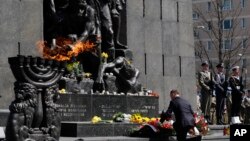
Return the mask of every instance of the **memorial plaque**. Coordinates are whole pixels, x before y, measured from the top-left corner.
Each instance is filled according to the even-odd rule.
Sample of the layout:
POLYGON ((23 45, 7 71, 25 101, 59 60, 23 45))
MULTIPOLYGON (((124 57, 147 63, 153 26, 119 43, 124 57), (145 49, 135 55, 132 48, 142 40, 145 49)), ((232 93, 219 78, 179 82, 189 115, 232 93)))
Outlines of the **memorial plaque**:
POLYGON ((92 116, 91 111, 91 95, 85 95, 67 94, 62 94, 60 100, 58 101, 59 107, 61 112, 60 112, 62 120, 63 121, 79 121, 90 120, 92 116))
POLYGON ((62 121, 90 121, 92 117, 97 116, 98 116, 105 120, 112 120, 114 114, 120 112, 131 114, 137 113, 141 113, 144 116, 150 117, 154 117, 158 116, 158 97, 140 96, 113 95, 92 95, 70 94, 60 94, 61 97, 58 101, 59 106, 61 112, 60 113, 62 117, 62 121))
POLYGON ((158 116, 158 108, 159 102, 158 104, 158 99, 157 97, 141 96, 127 96, 127 112, 131 114, 138 113, 139 113, 144 116, 153 117, 158 116))
POLYGON ((92 113, 95 115, 102 117, 102 119, 112 119, 113 115, 118 112, 126 112, 126 96, 112 96, 102 95, 104 96, 98 95, 94 95, 93 98, 93 104, 92 113))

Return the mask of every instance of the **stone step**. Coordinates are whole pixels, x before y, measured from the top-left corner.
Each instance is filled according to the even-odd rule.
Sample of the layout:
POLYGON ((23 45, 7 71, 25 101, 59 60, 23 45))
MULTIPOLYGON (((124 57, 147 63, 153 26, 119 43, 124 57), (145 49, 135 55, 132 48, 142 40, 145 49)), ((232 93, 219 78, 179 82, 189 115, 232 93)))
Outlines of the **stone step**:
MULTIPOLYGON (((109 133, 108 133, 110 129, 108 128, 104 129, 104 132, 103 129, 99 127, 99 129, 97 130, 95 130, 96 128, 85 133, 85 135, 85 137, 75 137, 77 136, 71 137, 67 137, 61 136, 60 141, 153 141, 153 139, 136 137, 120 136, 101 136, 100 133, 107 132, 106 135, 111 134, 109 133), (89 132, 100 132, 94 135, 96 135, 95 137, 86 135, 87 134, 91 133, 89 132), (99 131, 102 130, 101 132, 99 131), (98 135, 99 133, 99 137, 98 135)), ((229 136, 224 136, 222 131, 219 132, 218 131, 215 133, 210 133, 215 129, 221 129, 221 126, 213 126, 212 125, 211 130, 208 135, 204 136, 202 136, 202 141, 229 141, 229 136)), ((4 131, 4 127, 0 127, 0 141, 5 138, 4 131)), ((125 126, 121 126, 121 123, 116 123, 118 124, 113 125, 114 129, 117 128, 114 126, 120 126, 124 128, 124 127, 129 126, 128 124, 125 126)), ((173 136, 169 138, 169 141, 176 141, 176 137, 173 136)), ((69 129, 64 131, 65 132, 76 132, 69 127, 67 128, 69 129)), ((88 125, 91 123, 84 123, 88 125)), ((122 132, 123 131, 120 131, 120 135, 122 132)), ((104 123, 102 126, 105 125, 104 123)), ((94 125, 96 125, 95 123, 94 125)), ((97 126, 99 126, 98 124, 97 126)), ((118 133, 117 131, 116 133, 118 133)))
MULTIPOLYGON (((131 141, 135 139, 136 140, 137 138, 126 137, 124 136, 128 136, 129 131, 133 128, 135 128, 139 126, 139 124, 125 123, 103 123, 93 124, 89 122, 62 122, 62 128, 61 135, 63 139, 72 139, 72 137, 76 139, 80 137, 86 139, 84 140, 89 140, 103 138, 103 136, 107 136, 105 138, 109 139, 109 137, 114 137, 111 139, 117 139, 122 136, 122 139, 131 139, 131 141)), ((225 141, 229 140, 229 136, 225 136, 223 135, 223 131, 224 127, 228 127, 230 125, 209 125, 210 130, 208 135, 202 137, 202 140, 221 141, 225 141)), ((3 139, 3 132, 1 132, 0 140, 2 137, 3 139)), ((4 129, 3 125, 0 129, 4 129)), ((143 139, 139 138, 139 139, 143 141, 143 139)))
POLYGON ((62 122, 61 125, 61 136, 68 137, 87 137, 106 136, 123 136, 128 135, 128 134, 131 129, 139 127, 139 124, 127 123, 99 123, 93 124, 90 122, 62 122))
POLYGON ((79 138, 67 137, 62 137, 61 136, 60 141, 150 141, 150 139, 148 138, 137 138, 133 137, 119 136, 103 137, 105 136, 101 137, 83 137, 79 138))
POLYGON ((209 129, 210 129, 209 133, 211 134, 218 133, 222 133, 223 136, 223 131, 225 127, 226 127, 226 128, 230 126, 231 125, 209 125, 209 129))
MULTIPOLYGON (((95 140, 102 139, 104 135, 108 140, 117 140, 121 139, 118 137, 122 137, 121 141, 124 138, 129 140, 133 140, 135 138, 129 137, 125 137, 123 136, 128 136, 129 132, 133 128, 139 127, 139 124, 125 123, 101 123, 93 124, 89 122, 62 122, 61 135, 63 137, 78 137, 86 140, 97 139, 95 140)), ((229 136, 224 136, 223 133, 223 129, 228 126, 230 125, 209 125, 210 130, 208 134, 208 135, 202 137, 202 140, 221 141, 227 141, 229 140, 229 136)), ((177 138, 173 137, 174 141, 177 138)), ((148 139, 146 138, 145 137, 145 141, 148 139)))
POLYGON ((9 113, 10 113, 8 109, 0 109, 0 126, 6 126, 8 118, 9 113))
POLYGON ((0 140, 5 138, 5 131, 4 133, 5 128, 4 127, 0 127, 0 140))
MULTIPOLYGON (((106 137, 102 136, 104 137, 77 137, 79 138, 73 137, 62 137, 61 136, 60 141, 155 141, 154 139, 146 138, 133 137, 121 136, 112 136, 106 137)), ((203 136, 201 141, 229 141, 229 136, 203 136)), ((169 141, 177 141, 176 138, 177 137, 171 137, 170 136, 169 141)), ((159 139, 161 140, 158 139, 157 141, 166 141, 166 139, 161 139, 163 140, 159 139)))

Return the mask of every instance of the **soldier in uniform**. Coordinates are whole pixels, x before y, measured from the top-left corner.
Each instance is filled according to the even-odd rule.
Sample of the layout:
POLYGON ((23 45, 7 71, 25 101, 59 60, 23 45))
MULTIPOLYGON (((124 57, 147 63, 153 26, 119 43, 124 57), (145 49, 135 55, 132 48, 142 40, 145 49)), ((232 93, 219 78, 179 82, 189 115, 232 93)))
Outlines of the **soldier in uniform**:
POLYGON ((240 71, 239 66, 236 66, 232 68, 232 75, 229 79, 229 84, 232 90, 231 94, 232 98, 232 102, 231 115, 231 123, 233 124, 237 124, 241 123, 240 118, 239 120, 241 104, 242 98, 244 94, 244 89, 240 76, 240 71))
POLYGON ((213 84, 212 75, 210 71, 209 70, 209 65, 207 61, 206 61, 201 64, 202 68, 202 70, 198 75, 198 80, 201 87, 201 108, 202 112, 204 115, 208 123, 211 124, 210 117, 210 113, 211 103, 213 87, 212 84, 213 84))
POLYGON ((216 115, 217 123, 218 125, 222 125, 225 124, 222 120, 223 115, 224 111, 225 100, 226 96, 226 90, 227 86, 224 71, 223 73, 224 69, 224 65, 221 63, 216 66, 217 70, 217 72, 214 79, 215 81, 215 86, 216 102, 216 115))

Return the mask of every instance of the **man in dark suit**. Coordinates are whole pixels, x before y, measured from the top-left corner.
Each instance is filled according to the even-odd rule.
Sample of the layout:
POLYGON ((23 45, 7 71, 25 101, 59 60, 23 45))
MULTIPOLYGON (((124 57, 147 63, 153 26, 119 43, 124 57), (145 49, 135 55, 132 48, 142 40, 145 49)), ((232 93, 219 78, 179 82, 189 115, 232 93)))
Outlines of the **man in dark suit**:
POLYGON ((167 111, 162 113, 161 116, 160 122, 162 123, 165 120, 169 118, 171 118, 172 112, 175 114, 175 118, 176 120, 173 125, 177 135, 177 140, 180 141, 185 141, 186 139, 187 133, 190 129, 194 127, 195 123, 194 117, 193 115, 194 113, 189 102, 184 99, 180 97, 180 93, 176 90, 171 90, 170 94, 171 100, 167 111))
POLYGON ((215 81, 215 85, 216 101, 216 115, 217 123, 218 125, 222 125, 225 124, 222 120, 223 115, 224 111, 224 108, 226 96, 226 91, 227 85, 224 72, 223 73, 224 69, 224 65, 221 63, 216 66, 217 70, 217 72, 214 79, 215 81))

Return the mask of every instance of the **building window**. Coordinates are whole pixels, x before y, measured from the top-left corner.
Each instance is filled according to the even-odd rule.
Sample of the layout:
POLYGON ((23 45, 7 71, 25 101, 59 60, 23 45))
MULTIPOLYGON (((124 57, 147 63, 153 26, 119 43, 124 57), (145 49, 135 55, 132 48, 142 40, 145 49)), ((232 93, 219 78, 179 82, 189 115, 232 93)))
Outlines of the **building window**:
POLYGON ((224 50, 228 50, 231 49, 231 40, 229 39, 227 39, 223 41, 223 48, 224 50))
POLYGON ((224 0, 223 6, 223 10, 230 10, 231 8, 231 3, 232 5, 231 0, 224 0))
POLYGON ((199 37, 199 32, 196 30, 194 30, 194 37, 197 38, 199 37))
POLYGON ((193 20, 197 20, 199 18, 199 14, 197 12, 193 12, 193 20))
POLYGON ((208 41, 207 44, 207 49, 208 51, 212 50, 212 41, 208 41))
POLYGON ((241 0, 240 2, 241 8, 244 8, 245 6, 245 0, 241 0))
POLYGON ((207 30, 211 30, 212 28, 212 26, 211 21, 208 21, 207 24, 207 30))
POLYGON ((242 67, 245 68, 246 68, 247 63, 246 65, 247 60, 245 58, 243 59, 242 60, 242 67))
POLYGON ((246 65, 247 61, 245 58, 242 58, 240 61, 240 66, 243 66, 241 67, 246 68, 246 67, 247 63, 246 65))
POLYGON ((242 18, 241 21, 241 28, 245 28, 245 18, 242 18))
POLYGON ((242 40, 241 45, 242 48, 245 49, 247 48, 247 39, 246 38, 242 40))
POLYGON ((226 30, 231 29, 232 25, 232 20, 224 20, 223 23, 223 29, 226 30))
POLYGON ((211 10, 211 2, 208 2, 207 5, 207 11, 210 12, 211 10))

